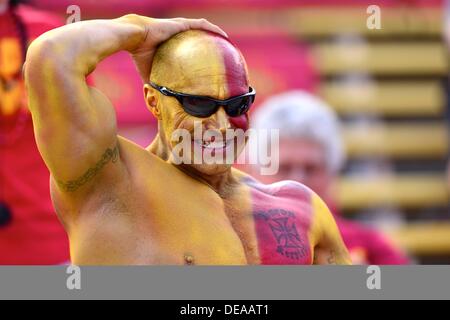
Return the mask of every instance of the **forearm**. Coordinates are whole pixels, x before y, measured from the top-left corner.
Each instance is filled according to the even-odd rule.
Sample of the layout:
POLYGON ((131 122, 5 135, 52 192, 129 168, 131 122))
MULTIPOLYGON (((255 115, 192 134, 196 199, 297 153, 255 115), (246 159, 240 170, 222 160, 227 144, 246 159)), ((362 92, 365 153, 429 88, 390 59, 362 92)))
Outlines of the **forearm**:
POLYGON ((31 64, 38 63, 42 66, 45 62, 48 68, 53 68, 64 69, 65 72, 77 72, 84 76, 90 73, 102 59, 119 51, 123 50, 132 51, 142 42, 146 35, 145 27, 139 23, 140 17, 133 15, 129 15, 117 19, 107 20, 94 20, 75 23, 58 28, 44 34, 34 41, 29 48, 27 56, 27 67, 31 64))

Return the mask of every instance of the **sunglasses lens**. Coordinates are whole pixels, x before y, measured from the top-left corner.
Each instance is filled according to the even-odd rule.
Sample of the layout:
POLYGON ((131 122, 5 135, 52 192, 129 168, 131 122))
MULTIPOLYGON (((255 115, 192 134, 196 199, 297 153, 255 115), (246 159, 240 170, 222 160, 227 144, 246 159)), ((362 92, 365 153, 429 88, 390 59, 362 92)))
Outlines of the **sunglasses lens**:
POLYGON ((236 99, 234 100, 229 103, 227 107, 227 114, 232 117, 236 117, 245 114, 249 109, 253 101, 252 102, 252 97, 242 97, 244 98, 236 99))
POLYGON ((215 113, 217 109, 215 102, 207 99, 192 97, 184 97, 182 103, 184 110, 189 114, 198 117, 208 117, 215 113))

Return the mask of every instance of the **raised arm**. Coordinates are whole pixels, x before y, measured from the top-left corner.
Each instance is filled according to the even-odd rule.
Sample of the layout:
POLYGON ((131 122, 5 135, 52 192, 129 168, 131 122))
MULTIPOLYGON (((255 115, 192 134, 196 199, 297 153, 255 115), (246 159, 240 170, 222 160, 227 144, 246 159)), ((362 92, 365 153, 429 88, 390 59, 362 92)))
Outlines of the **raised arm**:
POLYGON ((152 58, 158 44, 166 40, 175 34, 188 29, 204 29, 224 34, 219 28, 202 19, 194 20, 178 18, 174 19, 155 19, 134 15, 128 15, 114 20, 94 20, 72 24, 47 32, 32 43, 28 51, 25 67, 25 79, 29 97, 29 105, 33 119, 38 147, 60 191, 66 193, 91 192, 89 186, 96 186, 99 181, 110 183, 125 171, 120 160, 120 149, 118 145, 115 112, 111 103, 102 93, 86 84, 86 76, 93 71, 101 60, 121 50, 126 50, 131 53, 142 77, 147 82, 150 70, 152 58))
POLYGON ((314 264, 325 265, 350 265, 351 261, 350 256, 339 231, 335 221, 331 213, 326 205, 318 195, 313 194, 312 198, 314 214, 314 226, 313 226, 317 243, 314 249, 314 264))

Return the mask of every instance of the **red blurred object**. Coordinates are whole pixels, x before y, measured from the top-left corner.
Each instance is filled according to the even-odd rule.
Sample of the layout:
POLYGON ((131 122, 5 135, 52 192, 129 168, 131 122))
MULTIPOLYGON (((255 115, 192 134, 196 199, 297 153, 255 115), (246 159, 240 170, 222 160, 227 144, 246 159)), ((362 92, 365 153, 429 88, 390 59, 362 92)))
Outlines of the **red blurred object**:
POLYGON ((11 222, 0 228, 0 265, 42 265, 61 264, 69 260, 69 249, 67 236, 55 213, 50 199, 49 188, 49 174, 38 151, 34 140, 33 127, 30 116, 23 109, 15 115, 16 119, 9 119, 1 118, 2 136, 6 130, 13 131, 10 125, 12 121, 24 121, 20 138, 14 144, 6 146, 0 143, 0 152, 1 156, 0 165, 0 202, 5 203, 11 211, 11 222))
MULTIPOLYGON (((41 265, 60 264, 69 261, 69 249, 67 236, 55 213, 50 199, 49 188, 49 173, 36 147, 31 116, 24 106, 9 116, 0 116, 0 201, 3 205, 3 215, 10 213, 11 221, 4 220, 4 225, 0 227, 0 265, 41 265)), ((46 31, 61 25, 61 20, 49 14, 22 7, 18 13, 26 28, 29 40, 46 31)), ((20 41, 17 26, 12 20, 11 12, 0 15, 1 27, 0 41, 5 38, 20 41)), ((18 56, 23 58, 20 49, 16 51, 8 51, 8 55, 14 53, 14 57, 7 56, 12 59, 18 56)), ((20 65, 16 73, 21 75, 20 65)))
POLYGON ((406 265, 411 263, 405 254, 392 245, 379 231, 371 229, 361 224, 342 218, 339 216, 335 216, 336 223, 340 231, 345 244, 348 249, 354 264, 383 265, 406 265))
POLYGON ((119 52, 107 58, 98 65, 91 77, 96 87, 104 93, 111 101, 115 108, 119 125, 136 124, 147 124, 153 127, 156 123, 154 118, 147 108, 144 100, 143 89, 143 83, 138 73, 132 60, 127 52, 119 52))

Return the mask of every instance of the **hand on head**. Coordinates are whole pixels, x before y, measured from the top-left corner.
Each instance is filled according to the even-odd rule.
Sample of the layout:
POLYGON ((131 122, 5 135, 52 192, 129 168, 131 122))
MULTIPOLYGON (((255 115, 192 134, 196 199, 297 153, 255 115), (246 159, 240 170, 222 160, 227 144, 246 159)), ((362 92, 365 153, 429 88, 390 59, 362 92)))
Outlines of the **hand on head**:
POLYGON ((135 15, 128 15, 121 18, 122 19, 130 20, 139 25, 143 28, 144 34, 142 42, 135 48, 130 51, 142 78, 146 82, 148 81, 151 68, 151 63, 157 47, 161 43, 167 40, 173 36, 181 32, 193 29, 203 30, 213 32, 227 38, 227 34, 217 26, 204 19, 188 19, 184 18, 162 19, 157 19, 135 15))

